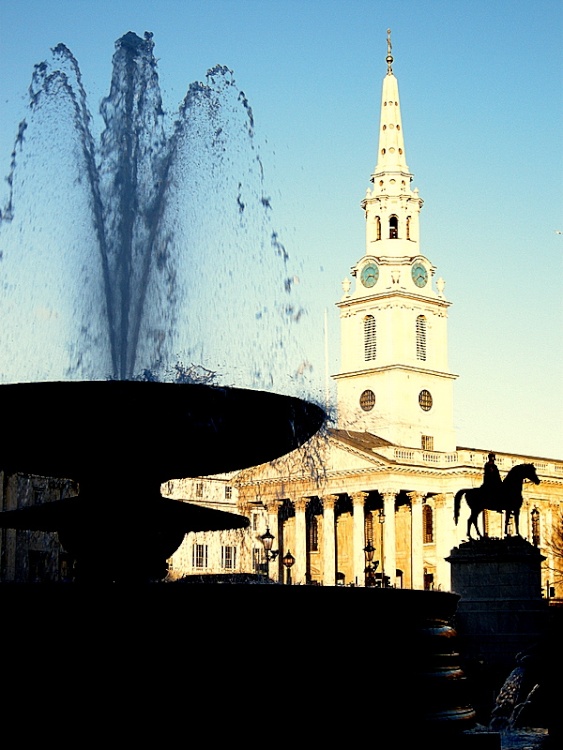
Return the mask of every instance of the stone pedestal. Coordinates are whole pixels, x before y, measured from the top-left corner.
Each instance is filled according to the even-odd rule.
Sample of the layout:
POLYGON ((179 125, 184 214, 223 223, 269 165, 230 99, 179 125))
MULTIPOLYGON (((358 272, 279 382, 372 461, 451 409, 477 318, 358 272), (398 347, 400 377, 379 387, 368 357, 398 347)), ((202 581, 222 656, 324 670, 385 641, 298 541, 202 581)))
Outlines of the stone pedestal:
POLYGON ((516 655, 534 648, 544 637, 548 620, 548 603, 541 595, 541 563, 544 558, 538 549, 520 537, 508 537, 503 539, 487 538, 472 540, 453 549, 447 559, 451 566, 452 591, 461 596, 455 616, 455 625, 466 672, 478 686, 480 697, 475 700, 477 710, 487 711, 504 680, 516 665, 516 655))

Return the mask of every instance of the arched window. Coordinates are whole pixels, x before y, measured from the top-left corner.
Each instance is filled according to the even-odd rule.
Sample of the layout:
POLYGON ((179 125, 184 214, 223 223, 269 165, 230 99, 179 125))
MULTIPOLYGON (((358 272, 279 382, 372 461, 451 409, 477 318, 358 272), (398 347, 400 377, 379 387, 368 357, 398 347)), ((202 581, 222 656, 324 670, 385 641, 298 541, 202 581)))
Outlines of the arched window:
POLYGON ((364 318, 364 357, 365 361, 376 360, 376 321, 374 317, 369 315, 364 318))
POLYGON ((433 526, 433 511, 431 507, 427 505, 423 505, 423 539, 424 543, 431 543, 434 541, 433 526))
POLYGON ((377 216, 375 220, 376 228, 376 238, 377 240, 381 240, 381 220, 379 216, 377 216))
POLYGON ((394 215, 389 218, 389 238, 394 239, 398 238, 398 217, 394 215))
POLYGON ((426 361, 426 320, 425 316, 421 315, 416 318, 416 359, 422 361, 426 361))
POLYGON ((406 220, 406 239, 408 240, 412 239, 410 237, 410 230, 411 218, 409 215, 406 220))

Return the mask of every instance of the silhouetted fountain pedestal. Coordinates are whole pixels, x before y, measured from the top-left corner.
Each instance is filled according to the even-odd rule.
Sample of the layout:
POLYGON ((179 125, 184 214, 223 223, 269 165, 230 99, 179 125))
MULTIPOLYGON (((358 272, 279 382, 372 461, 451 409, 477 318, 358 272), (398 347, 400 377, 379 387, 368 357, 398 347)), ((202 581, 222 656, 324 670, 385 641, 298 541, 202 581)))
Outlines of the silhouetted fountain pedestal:
POLYGON ((218 474, 266 462, 297 448, 319 430, 326 416, 320 407, 300 399, 259 391, 191 384, 126 381, 73 381, 0 385, 0 411, 4 426, 0 439, 0 455, 4 472, 74 479, 79 485, 79 497, 1 513, 0 527, 58 532, 61 544, 77 559, 80 580, 102 581, 162 579, 166 572, 166 561, 181 543, 186 532, 247 527, 248 518, 163 498, 158 487, 168 479, 218 474))

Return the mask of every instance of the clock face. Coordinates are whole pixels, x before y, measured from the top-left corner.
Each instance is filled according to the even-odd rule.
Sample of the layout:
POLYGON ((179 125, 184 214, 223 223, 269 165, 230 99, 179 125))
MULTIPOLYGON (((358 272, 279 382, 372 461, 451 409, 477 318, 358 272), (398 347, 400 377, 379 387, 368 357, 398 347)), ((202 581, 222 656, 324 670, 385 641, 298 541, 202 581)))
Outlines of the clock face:
POLYGON ((425 286, 427 282, 428 278, 428 272, 426 268, 420 263, 415 263, 412 268, 411 272, 413 281, 417 287, 421 288, 425 286))
POLYGON ((362 283, 366 288, 370 288, 374 286, 378 280, 379 272, 378 266, 374 263, 370 263, 362 269, 360 277, 362 283))

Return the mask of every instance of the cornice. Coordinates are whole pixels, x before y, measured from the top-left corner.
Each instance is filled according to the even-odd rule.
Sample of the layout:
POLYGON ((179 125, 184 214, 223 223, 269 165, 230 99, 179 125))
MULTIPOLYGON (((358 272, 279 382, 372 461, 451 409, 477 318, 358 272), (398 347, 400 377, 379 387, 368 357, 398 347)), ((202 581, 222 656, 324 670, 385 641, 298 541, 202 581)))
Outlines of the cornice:
POLYGON ((384 291, 368 294, 364 294, 360 297, 354 297, 350 296, 335 303, 337 308, 345 308, 356 307, 366 303, 382 300, 396 300, 400 299, 405 300, 414 301, 436 307, 447 308, 451 306, 452 302, 442 297, 437 296, 428 296, 414 292, 410 292, 395 290, 384 290, 384 291))
POLYGON ((331 377, 336 380, 343 378, 360 377, 369 374, 394 370, 400 370, 435 376, 453 380, 460 377, 456 374, 408 365, 392 364, 394 365, 386 365, 378 367, 363 368, 360 370, 356 370, 335 374, 331 377))

